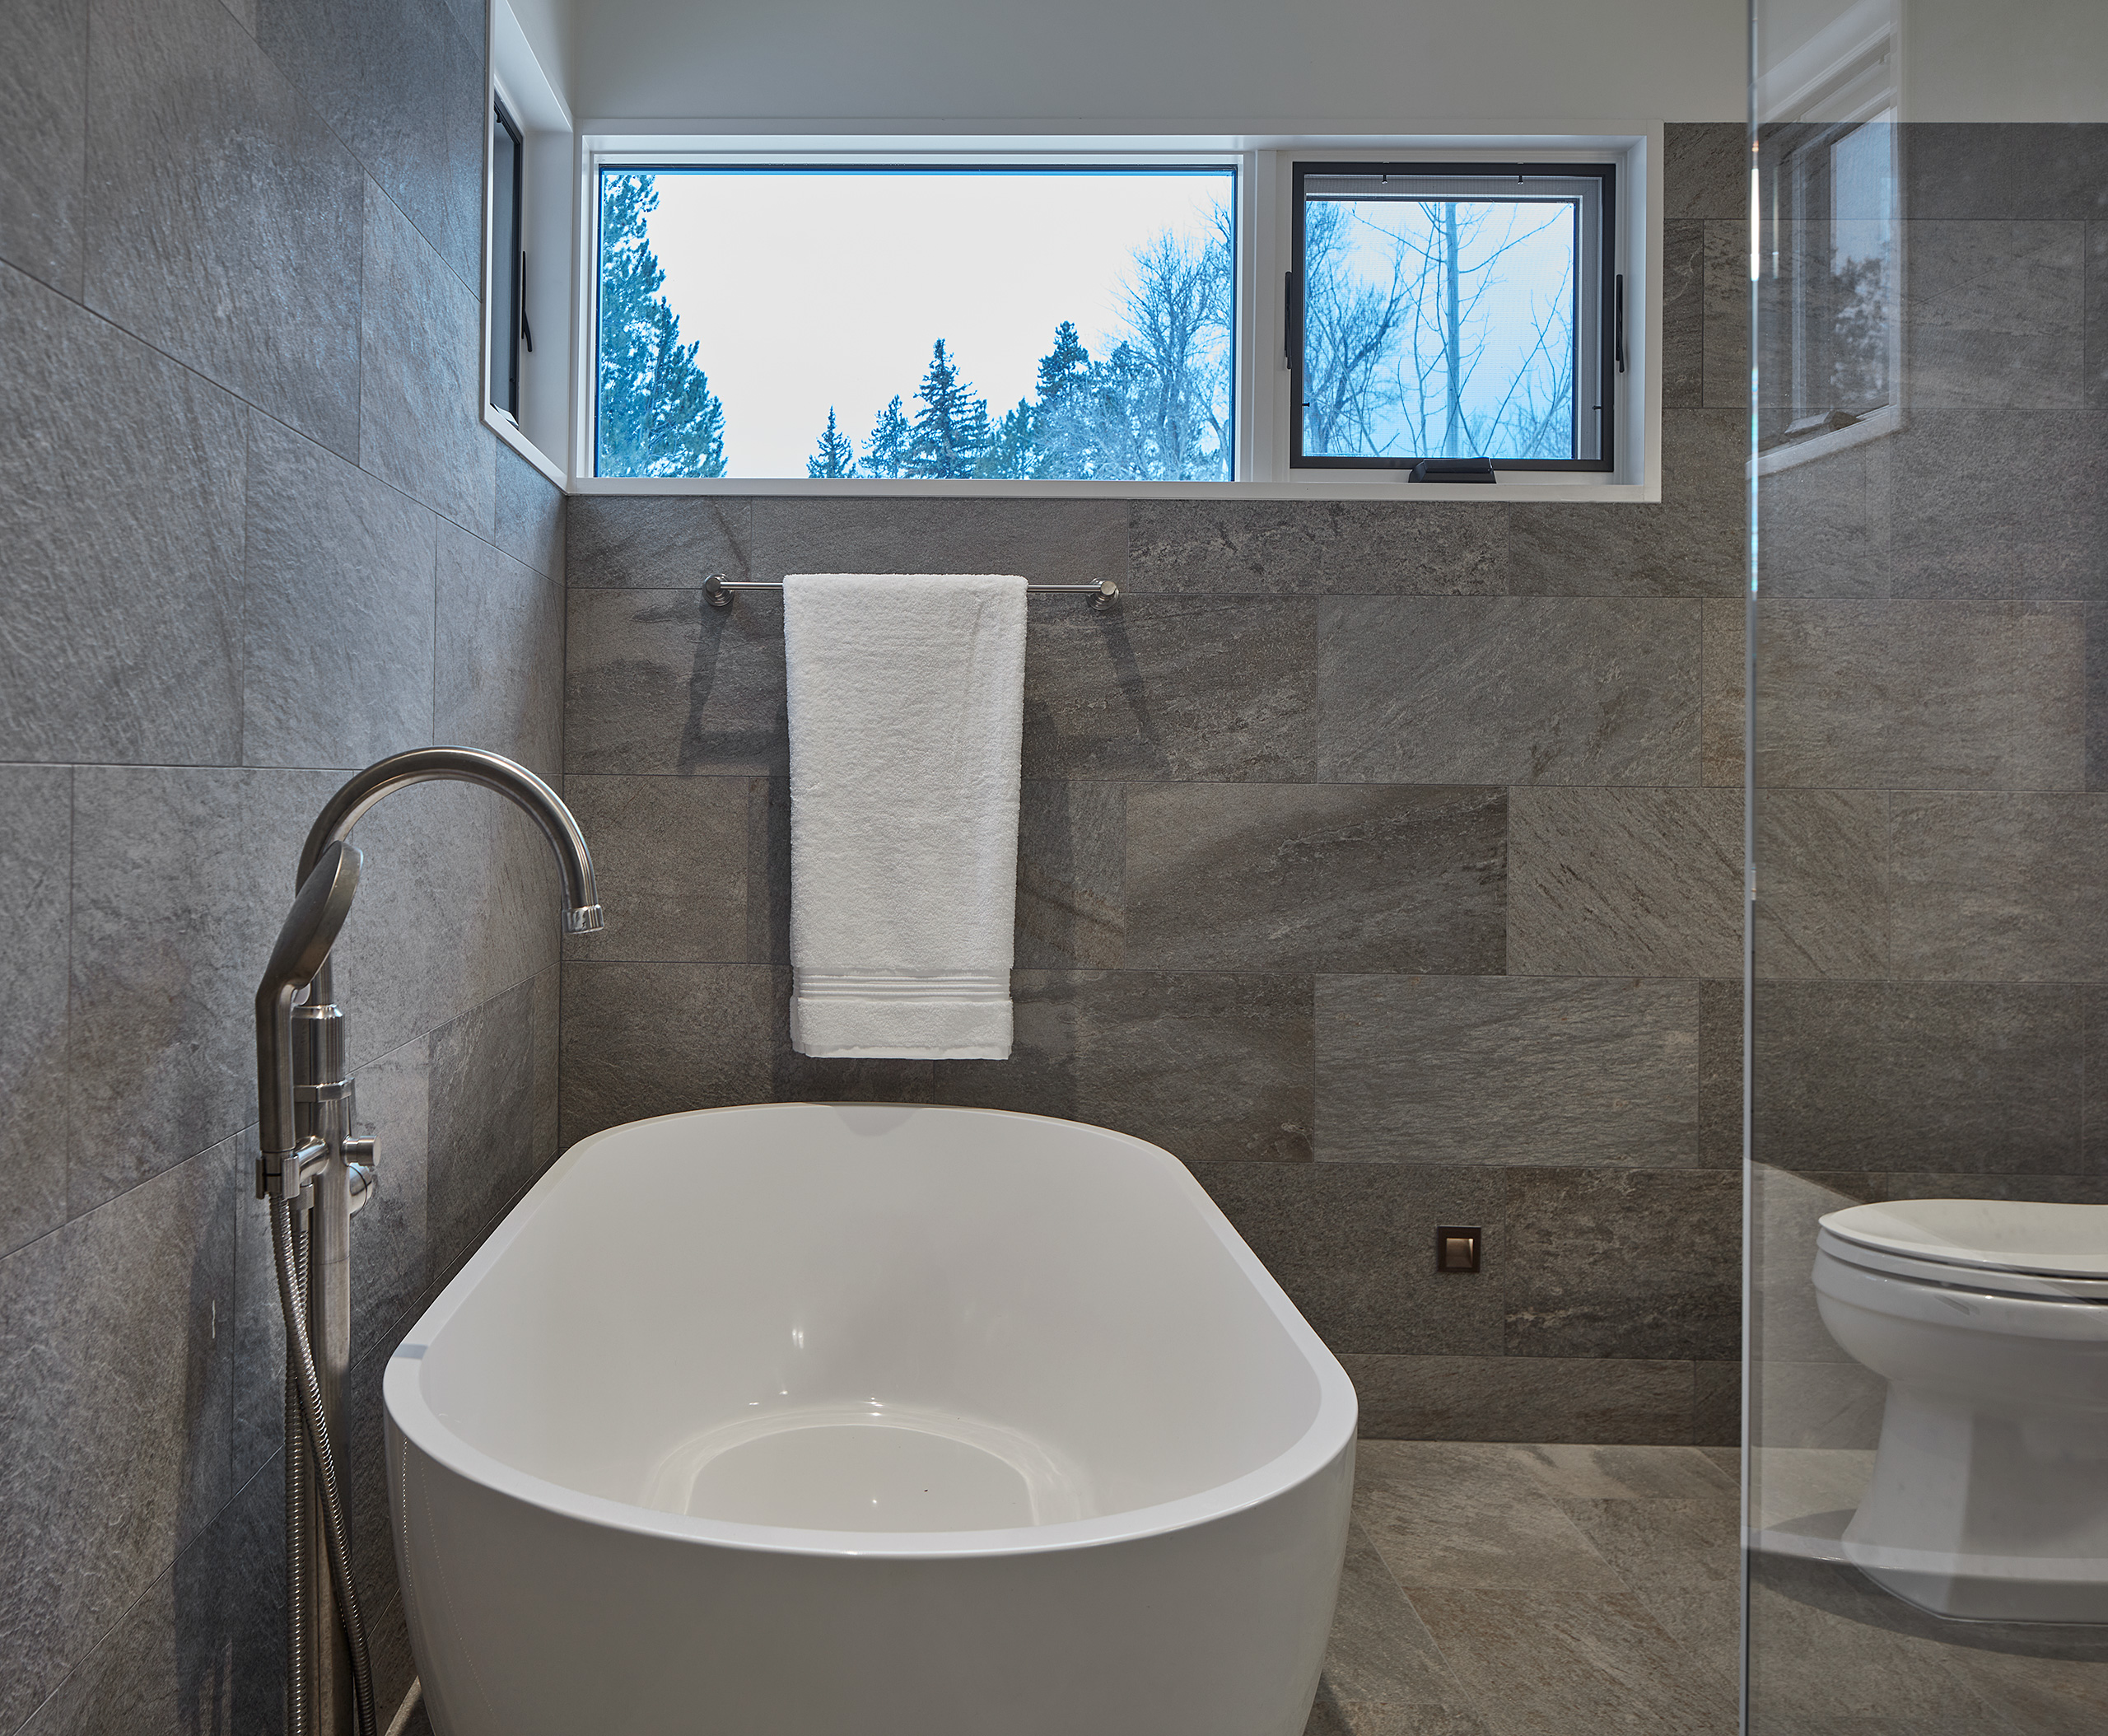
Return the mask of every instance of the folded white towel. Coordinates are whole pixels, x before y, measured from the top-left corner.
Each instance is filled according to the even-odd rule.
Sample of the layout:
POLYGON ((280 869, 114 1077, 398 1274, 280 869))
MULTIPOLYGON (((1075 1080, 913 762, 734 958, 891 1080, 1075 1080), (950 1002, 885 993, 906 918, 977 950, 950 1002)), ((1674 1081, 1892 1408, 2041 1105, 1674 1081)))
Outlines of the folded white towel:
POLYGON ((799 1052, 820 1057, 1006 1059, 1013 1041, 1010 1000, 1026 610, 1025 580, 1014 576, 789 575, 784 584, 791 790, 791 1040, 799 1052))

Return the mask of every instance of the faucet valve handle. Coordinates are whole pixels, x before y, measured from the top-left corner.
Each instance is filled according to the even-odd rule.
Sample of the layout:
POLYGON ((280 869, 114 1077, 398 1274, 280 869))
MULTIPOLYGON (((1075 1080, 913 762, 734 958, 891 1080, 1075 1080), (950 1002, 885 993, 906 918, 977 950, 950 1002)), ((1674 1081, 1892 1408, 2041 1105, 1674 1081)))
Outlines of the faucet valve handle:
POLYGON ((378 1181, 374 1139, 370 1138, 347 1139, 343 1143, 343 1150, 347 1161, 347 1177, 349 1213, 355 1215, 378 1193, 378 1181))

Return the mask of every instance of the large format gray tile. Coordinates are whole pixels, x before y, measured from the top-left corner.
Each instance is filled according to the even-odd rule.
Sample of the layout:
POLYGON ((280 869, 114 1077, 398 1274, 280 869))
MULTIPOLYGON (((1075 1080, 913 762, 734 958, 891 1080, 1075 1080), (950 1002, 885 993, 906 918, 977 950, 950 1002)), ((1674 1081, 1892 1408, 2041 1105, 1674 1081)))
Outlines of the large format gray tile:
POLYGON ((1746 128, 1739 123, 1672 123, 1664 127, 1664 161, 1661 184, 1662 208, 1664 218, 1747 222, 1750 202, 1750 150, 1746 128))
POLYGON ((1705 224, 1699 221, 1677 220, 1663 223, 1663 343, 1660 367, 1663 404, 1669 408, 1700 408, 1705 401, 1706 296, 1705 224))
POLYGON ((1665 408, 1662 429, 1663 500, 1658 504, 1517 504, 1511 509, 1509 590, 1517 595, 1566 596, 1730 596, 1746 585, 1748 546, 1745 473, 1749 441, 1747 411, 1665 408))
POLYGON ((433 741, 435 516, 405 495, 265 417, 250 413, 246 520, 243 758, 248 765, 359 768, 389 754, 433 741))
POLYGON ((1756 779, 1761 786, 2078 789, 2083 783, 2084 628, 2082 605, 2071 603, 1909 602, 1774 601, 1761 607, 1757 647, 1756 779))
POLYGON ((1503 506, 1489 501, 1424 502, 1385 500, 1327 502, 1331 529, 1322 557, 1323 589, 1332 595, 1478 595, 1499 592, 1505 588, 1509 515, 1503 506))
POLYGON ((1640 1600, 1625 1591, 1440 1589, 1414 1592, 1413 1602, 1462 1682, 1486 1710, 1490 1727, 1500 1736, 1549 1736, 1587 1729, 1644 1730, 1650 1736, 1733 1736, 1737 1727, 1735 1660, 1695 1656, 1663 1628, 1640 1600))
POLYGON ((564 581, 567 502, 562 489, 502 441, 496 455, 495 542, 508 555, 561 584, 564 581))
POLYGON ((226 394, 21 273, 0 265, 0 353, 7 357, 9 414, 0 421, 0 464, 11 480, 0 496, 0 536, 7 549, 7 609, 0 632, 0 758, 226 763, 240 758, 244 412, 226 394))
MULTIPOLYGON (((1019 574, 1033 583, 1094 585, 1106 580, 1124 582, 1127 574, 1127 507, 1119 501, 1068 499, 1038 500, 915 497, 831 499, 773 496, 752 502, 752 577, 775 581, 791 572, 946 572, 1019 574)), ((1048 598, 1067 610, 1089 610, 1083 598, 1048 598)))
POLYGON ((684 1110, 772 1100, 777 995, 774 969, 767 966, 577 962, 565 965, 562 982, 562 1145, 617 1123, 684 1110))
POLYGON ((486 540, 495 534, 497 439, 482 426, 480 411, 480 310, 477 298, 391 201, 369 180, 364 186, 363 264, 359 310, 358 404, 361 465, 486 540))
POLYGON ((217 0, 91 0, 89 56, 85 289, 88 306, 347 458, 359 454, 361 275, 358 226, 363 180, 355 160, 217 0))
POLYGON ((2108 217, 2088 222, 2084 366, 2087 406, 2096 410, 2108 408, 2108 217))
POLYGON ((1359 1398, 1362 1438, 1483 1442, 1683 1443, 1693 1438, 1693 1365, 1685 1360, 1489 1356, 1347 1355, 1341 1358, 1359 1398))
POLYGON ((1706 599, 1701 602, 1700 747, 1702 783, 1710 786, 1741 786, 1746 775, 1747 609, 1742 599, 1706 599))
POLYGON ((1699 1161, 1700 1167, 1728 1167, 1742 1162, 1743 1155, 1744 991, 1742 981, 1705 980, 1699 984, 1699 1161))
POLYGON ((1704 404, 1711 408, 1745 409, 1751 401, 1749 225, 1747 217, 1737 220, 1714 220, 1704 225, 1704 404))
POLYGON ((1805 1171, 1903 1169, 2052 1174, 2073 1173, 2079 1166, 2085 1048, 2082 991, 2069 984, 1760 982, 1755 992, 1753 1135, 1756 1156, 1766 1164, 1805 1171))
POLYGON ((1730 977, 1740 973, 1743 830, 1741 794, 1734 789, 1660 790, 1611 789, 1517 789, 1510 794, 1507 968, 1516 974, 1730 977))
MULTIPOLYGON (((1775 600, 1882 598, 1890 590, 1898 442, 1893 436, 1802 456, 1798 463, 1767 471, 1759 484, 1757 558, 1765 604, 1760 611, 1761 625, 1775 600)), ((1942 504, 1935 499, 1914 501, 1913 511, 1939 513, 1942 504)))
POLYGON ((1319 610, 1318 763, 1322 779, 1409 783, 1680 784, 1699 781, 1700 608, 1697 600, 1503 598, 1388 598, 1327 601, 1319 610))
POLYGON ((2072 408, 2084 404, 2083 352, 2085 226, 2082 222, 2004 218, 1988 221, 1910 221, 1901 226, 1900 242, 1908 263, 1901 296, 1907 391, 1912 405, 1926 408, 2072 408))
POLYGON ((1507 793, 1497 787, 1162 784, 1131 786, 1127 793, 1127 963, 1140 968, 1497 973, 1504 968, 1507 793))
POLYGON ((275 1463, 251 1477, 211 1522, 119 1617, 21 1729, 21 1736, 161 1736, 172 1731, 260 1731, 277 1728, 283 1709, 283 1479, 275 1463))
POLYGON ((0 1724, 14 1729, 228 1499, 232 1336, 235 1217, 240 1141, 229 1141, 0 1260, 0 1433, 9 1443, 0 1510, 0 1553, 10 1564, 0 1597, 0 1724))
POLYGON ((1453 1442, 1363 1441, 1357 1449, 1355 1515, 1386 1565, 1410 1594, 1427 1589, 1558 1589, 1616 1592, 1625 1589, 1616 1573, 1589 1543, 1514 1449, 1453 1442))
MULTIPOLYGON (((1742 1439, 1742 1367, 1739 1360, 1702 1360, 1694 1364, 1694 1406, 1692 1439, 1696 1444, 1737 1455, 1742 1439)), ((1729 1465, 1730 1474, 1739 1474, 1735 1465, 1729 1465)))
POLYGON ((1124 786, 1089 781, 1026 780, 1021 789, 1014 962, 1021 968, 1121 965, 1125 957, 1126 850, 1124 786))
POLYGON ((1316 604, 1308 600, 1193 597, 1137 597, 1101 614, 1075 599, 1042 595, 1030 599, 1024 690, 1024 771, 1028 777, 1266 780, 1308 777, 1315 763, 1316 604))
POLYGON ((1114 1128, 1156 1142, 1186 1160, 1308 1159, 1312 1122, 1312 986, 1306 976, 1019 969, 1014 975, 1015 1047, 1008 1061, 938 1062, 931 1086, 935 1100, 1043 1113, 1114 1128))
POLYGON ((0 1254, 63 1224, 67 1215, 68 950, 71 913, 72 777, 70 768, 11 767, 0 769, 0 882, 12 889, 15 917, 0 947, 0 1004, 7 1012, 0 1024, 0 1101, 7 1106, 0 1121, 0 1254))
POLYGON ((599 933, 567 938, 567 959, 664 962, 772 962, 767 845, 772 806, 785 798, 780 785, 765 777, 572 777, 564 784, 565 796, 591 847, 607 926, 599 933))
POLYGON ((254 772, 82 767, 75 772, 70 1010, 69 1211, 77 1215, 236 1133, 255 1113, 253 1006, 255 987, 283 908, 265 912, 254 898, 259 876, 243 851, 245 809, 254 772))
POLYGON ((1728 1172, 1543 1169, 1507 1171, 1506 1205, 1509 1262, 1504 1348, 1509 1355, 1719 1359, 1740 1355, 1741 1176, 1728 1172))
POLYGON ((781 600, 749 593, 730 610, 711 609, 699 590, 582 589, 574 583, 567 598, 566 761, 569 773, 784 774, 789 767, 781 600))
POLYGON ((1751 1556, 1748 1627, 1754 1731, 1851 1729, 1822 1721, 1862 1717, 1889 1719, 1923 1736, 2017 1736, 2016 1727, 1972 1689, 1962 1664, 1969 1651, 1952 1643, 1952 1628, 1910 1610, 1846 1566, 1760 1552, 1751 1556))
POLYGON ((1190 593, 1474 595, 1499 591, 1504 586, 1508 524, 1506 507, 1495 502, 1136 501, 1129 506, 1129 586, 1136 595, 1190 593))
POLYGON ((1892 967, 1898 976, 2001 980, 2098 980, 2108 976, 2108 913, 2098 868, 2108 844, 2108 805, 2101 796, 2078 794, 1925 793, 1890 798, 1892 967))
POLYGON ((436 626, 437 659, 433 726, 436 740, 501 753, 553 783, 561 777, 564 594, 558 584, 449 522, 439 525, 436 626))
POLYGON ((2042 123, 1915 122, 1898 129, 1905 213, 1913 219, 2085 218, 2100 214, 2104 185, 2108 185, 2108 128, 2098 124, 2042 123))
POLYGON ((1329 1726, 1313 1723, 1313 1729, 1342 1730, 1349 1736, 1479 1736, 1485 1727, 1379 1554, 1358 1523, 1351 1525, 1319 1692, 1317 1714, 1333 1720, 1329 1726))
POLYGON ((1387 1164, 1208 1163, 1194 1171, 1239 1233, 1334 1353, 1488 1356, 1499 1348, 1506 1258, 1500 1178, 1471 1169, 1387 1164), (1474 1225, 1485 1230, 1481 1270, 1475 1274, 1439 1273, 1435 1268, 1435 1228, 1439 1225, 1474 1225))
POLYGON ((1913 409, 1908 423, 1895 437, 1891 590, 1898 597, 2081 599, 2108 595, 2108 513, 2102 488, 2108 480, 2108 440, 2100 413, 2087 410, 1913 409))
POLYGON ((88 0, 24 0, 0 14, 0 258, 70 296, 81 293, 88 0))
POLYGON ((1327 502, 1221 501, 1136 501, 1129 505, 1129 586, 1135 595, 1194 593, 1317 594, 1324 589, 1325 556, 1334 530, 1327 502))
POLYGON ((2086 712, 2086 787, 2089 791, 2108 788, 2108 604, 2086 604, 2085 650, 2086 712))
POLYGON ((1740 1649, 1742 1562, 1735 1492, 1731 1483, 1725 1492, 1708 1498, 1562 1500, 1560 1506, 1600 1555, 1611 1564, 1657 1622, 1677 1640, 1719 1666, 1733 1667, 1740 1649))
POLYGON ((1889 961, 1887 800, 1879 790, 1759 789, 1755 793, 1756 885, 1752 949, 1755 973, 1765 978, 1872 978, 1886 975, 1889 961))
POLYGON ((256 0, 255 34, 261 47, 298 86, 394 203, 404 212, 464 285, 480 292, 485 119, 481 35, 471 40, 449 12, 446 0, 371 0, 355 7, 333 6, 323 0, 256 0))
POLYGON ((1699 985, 1694 982, 1536 980, 1508 978, 1322 976, 1318 982, 1318 1155, 1325 1160, 1370 1160, 1438 1164, 1691 1165, 1698 1160, 1699 985))
POLYGON ((497 1217, 538 1172, 534 1150, 534 1093, 532 1008, 534 991, 530 982, 511 989, 432 1034, 430 1048, 426 1239, 433 1278, 445 1275, 479 1244, 497 1217))
MULTIPOLYGON (((754 574, 749 566, 753 502, 747 497, 716 495, 630 497, 582 494, 568 500, 565 523, 565 572, 573 587, 693 590, 714 572, 734 581, 782 576, 754 574)), ((758 599, 750 595, 738 597, 733 611, 747 610, 758 599)))

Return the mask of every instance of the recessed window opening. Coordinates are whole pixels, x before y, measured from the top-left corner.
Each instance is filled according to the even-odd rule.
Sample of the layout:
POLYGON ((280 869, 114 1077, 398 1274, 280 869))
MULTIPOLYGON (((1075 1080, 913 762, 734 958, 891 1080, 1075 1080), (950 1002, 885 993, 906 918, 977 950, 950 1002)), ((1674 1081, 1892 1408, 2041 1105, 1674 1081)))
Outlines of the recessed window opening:
POLYGON ((1426 459, 1490 458, 1500 470, 1611 470, 1616 388, 1624 366, 1622 280, 1614 268, 1615 168, 1608 164, 1392 164, 1299 162, 1294 170, 1294 239, 1285 349, 1294 385, 1290 463, 1306 468, 1408 468, 1426 459))
POLYGON ((491 402, 518 422, 520 409, 520 354, 522 343, 532 349, 525 302, 525 259, 522 243, 524 231, 525 161, 522 130, 501 100, 494 99, 492 121, 492 226, 491 282, 488 303, 491 402))
POLYGON ((1229 164, 1175 165, 602 165, 598 174, 593 456, 597 476, 1131 481, 1231 480, 1235 467, 1237 170, 1229 164))

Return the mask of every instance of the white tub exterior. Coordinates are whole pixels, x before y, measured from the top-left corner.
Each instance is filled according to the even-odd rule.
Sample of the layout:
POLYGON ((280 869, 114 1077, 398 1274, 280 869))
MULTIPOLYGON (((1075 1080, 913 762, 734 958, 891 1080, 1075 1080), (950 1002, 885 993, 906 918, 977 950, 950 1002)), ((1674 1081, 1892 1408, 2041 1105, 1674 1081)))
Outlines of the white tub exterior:
POLYGON ((575 1146, 538 1183, 410 1332, 385 1376, 393 1522, 410 1634, 439 1736, 699 1732, 789 1736, 1299 1736, 1317 1685, 1345 1545, 1356 1407, 1345 1374, 1179 1162, 1150 1144, 1047 1118, 945 1108, 783 1104, 700 1112, 613 1128, 575 1146))

